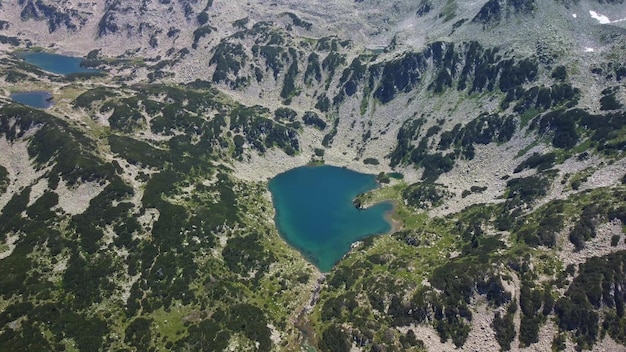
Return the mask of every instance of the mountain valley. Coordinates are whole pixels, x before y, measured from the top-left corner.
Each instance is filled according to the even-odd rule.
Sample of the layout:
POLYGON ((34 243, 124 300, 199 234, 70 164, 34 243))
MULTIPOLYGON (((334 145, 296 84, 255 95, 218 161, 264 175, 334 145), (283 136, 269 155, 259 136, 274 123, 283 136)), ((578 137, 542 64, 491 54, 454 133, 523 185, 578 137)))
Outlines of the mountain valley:
POLYGON ((147 351, 295 351, 501 351, 626 350, 626 83, 626 7, 623 0, 516 0, 322 1, 104 0, 93 1, 0 0, 0 226, 0 351, 147 351), (327 164, 375 175, 381 187, 357 196, 353 204, 364 208, 383 201, 393 201, 392 232, 360 240, 329 272, 322 272, 280 237, 268 183, 274 176, 299 166, 327 164), (47 52, 82 58, 81 66, 98 71, 54 74, 22 60, 23 52, 47 52), (47 92, 52 98, 50 108, 38 109, 11 100, 12 93, 47 92))

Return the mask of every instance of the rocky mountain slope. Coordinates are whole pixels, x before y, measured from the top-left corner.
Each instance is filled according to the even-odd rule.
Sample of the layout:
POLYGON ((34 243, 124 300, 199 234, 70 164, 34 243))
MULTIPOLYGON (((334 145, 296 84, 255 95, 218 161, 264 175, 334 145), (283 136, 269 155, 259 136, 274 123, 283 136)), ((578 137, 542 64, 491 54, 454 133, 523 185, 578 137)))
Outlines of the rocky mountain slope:
POLYGON ((101 1, 7 0, 0 2, 0 76, 3 80, 0 114, 0 350, 297 350, 315 348, 323 351, 482 350, 625 350, 626 178, 626 8, 622 0, 354 1, 215 1, 211 0, 101 1), (396 232, 361 241, 330 273, 322 274, 279 238, 266 181, 282 171, 311 162, 324 162, 378 175, 383 188, 360 196, 355 203, 364 206, 382 200, 394 200, 396 232), (42 50, 84 57, 83 65, 104 70, 103 74, 54 75, 27 64, 15 54, 20 50, 42 50), (10 101, 10 93, 31 90, 51 91, 55 104, 44 112, 10 101))

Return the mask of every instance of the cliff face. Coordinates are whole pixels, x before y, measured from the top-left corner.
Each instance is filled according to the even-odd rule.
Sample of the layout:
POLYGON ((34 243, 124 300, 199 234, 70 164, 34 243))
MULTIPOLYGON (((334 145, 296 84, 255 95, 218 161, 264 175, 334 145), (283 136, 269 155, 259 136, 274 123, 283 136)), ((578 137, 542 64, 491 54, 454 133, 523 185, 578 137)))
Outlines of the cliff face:
POLYGON ((322 350, 448 350, 459 347, 481 350, 624 349, 624 306, 626 135, 626 10, 622 0, 556 1, 501 0, 477 1, 282 1, 264 2, 172 0, 146 1, 77 1, 22 0, 0 2, 0 73, 4 86, 0 100, 0 273, 0 350, 204 350, 299 350, 305 342, 322 350), (378 175, 383 188, 357 197, 355 205, 392 199, 396 232, 359 242, 325 277, 282 241, 275 227, 266 181, 278 173, 310 162, 324 162, 378 175), (54 75, 27 64, 14 54, 16 50, 47 50, 84 57, 83 65, 104 70, 105 74, 54 75), (43 111, 16 104, 8 98, 13 91, 45 90, 53 94, 53 108, 43 111))

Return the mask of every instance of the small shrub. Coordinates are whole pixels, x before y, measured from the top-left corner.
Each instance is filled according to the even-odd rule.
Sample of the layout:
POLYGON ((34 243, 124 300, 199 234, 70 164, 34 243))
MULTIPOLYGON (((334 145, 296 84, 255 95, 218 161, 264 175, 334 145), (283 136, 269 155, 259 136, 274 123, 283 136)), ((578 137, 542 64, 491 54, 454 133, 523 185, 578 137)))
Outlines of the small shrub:
POLYGON ((612 247, 616 247, 618 244, 621 237, 620 235, 613 235, 611 239, 611 245, 612 247))
POLYGON ((322 130, 326 129, 327 125, 327 124, 324 120, 320 118, 318 114, 312 111, 307 111, 303 116, 303 121, 305 125, 312 126, 320 130, 322 130))
POLYGON ((425 182, 421 183, 416 183, 409 186, 402 192, 402 196, 408 205, 422 209, 425 209, 441 205, 445 199, 449 198, 451 194, 447 191, 445 186, 440 184, 425 182))
POLYGON ((560 80, 563 81, 567 79, 567 72, 565 66, 557 66, 553 71, 551 75, 552 78, 556 80, 560 80))
POLYGON ((390 179, 388 175, 383 172, 380 172, 377 176, 377 178, 376 178, 378 182, 384 184, 388 184, 390 181, 390 179))
POLYGON ((379 165, 379 161, 375 158, 367 158, 363 160, 363 163, 367 165, 379 165))

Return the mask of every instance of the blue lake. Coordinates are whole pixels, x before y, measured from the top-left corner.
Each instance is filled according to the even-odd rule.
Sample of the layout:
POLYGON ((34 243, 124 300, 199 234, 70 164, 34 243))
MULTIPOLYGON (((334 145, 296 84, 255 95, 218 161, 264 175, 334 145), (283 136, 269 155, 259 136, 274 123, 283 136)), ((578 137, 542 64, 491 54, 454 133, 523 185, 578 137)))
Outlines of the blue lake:
POLYGON ((40 91, 38 92, 26 92, 14 93, 10 95, 10 98, 15 101, 32 107, 44 109, 48 108, 52 105, 51 101, 52 97, 51 93, 40 91))
POLYGON ((366 209, 356 209, 351 201, 359 194, 374 189, 378 186, 374 175, 363 174, 348 169, 324 165, 322 166, 303 166, 278 175, 268 182, 276 212, 276 222, 281 236, 323 272, 327 272, 351 249, 351 244, 361 239, 374 235, 389 232, 392 228, 385 218, 385 214, 393 209, 392 203, 380 203, 366 209))
POLYGON ((101 72, 98 70, 85 68, 80 66, 80 62, 84 59, 80 58, 67 56, 44 52, 21 52, 17 55, 28 63, 38 67, 43 70, 54 73, 59 74, 84 73, 96 73, 101 72))

